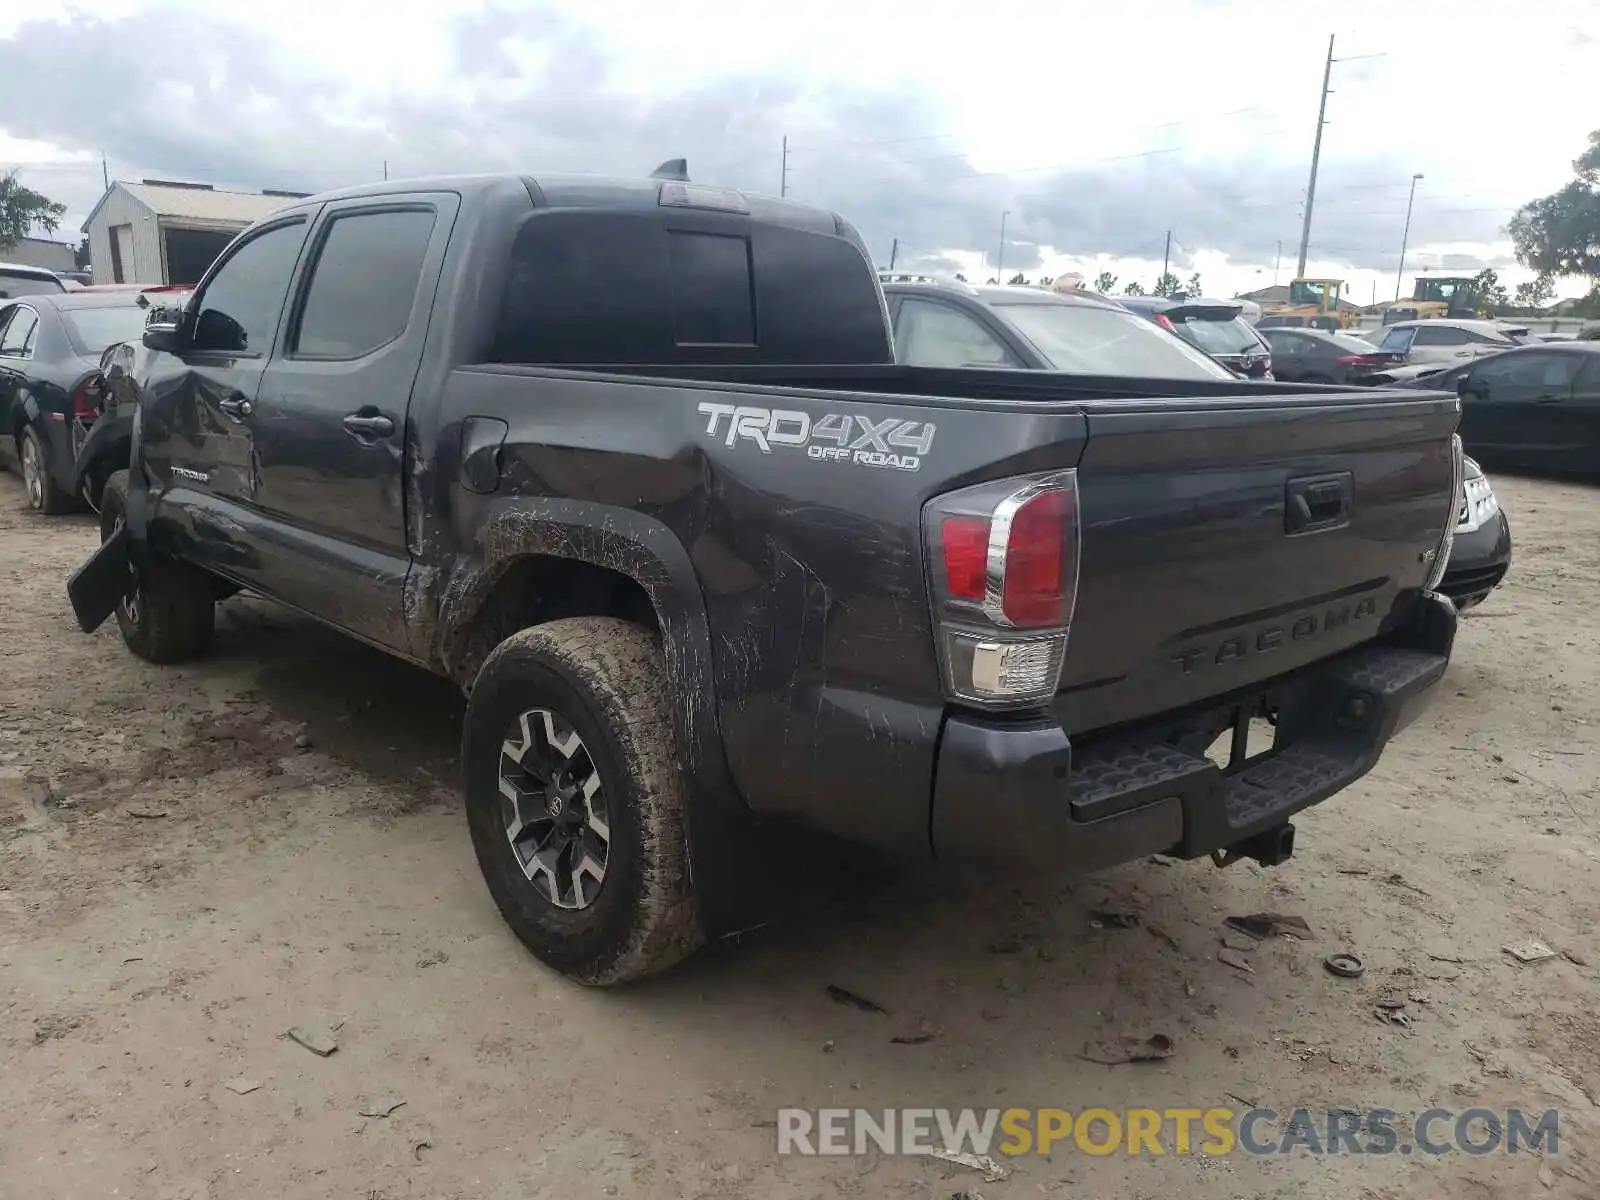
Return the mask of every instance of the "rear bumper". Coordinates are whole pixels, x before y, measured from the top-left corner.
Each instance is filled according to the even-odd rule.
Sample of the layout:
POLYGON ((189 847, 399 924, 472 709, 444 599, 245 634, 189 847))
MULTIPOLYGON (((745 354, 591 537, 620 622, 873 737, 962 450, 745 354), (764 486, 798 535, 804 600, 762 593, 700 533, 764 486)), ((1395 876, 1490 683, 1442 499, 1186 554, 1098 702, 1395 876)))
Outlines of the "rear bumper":
POLYGON ((1502 510, 1470 534, 1456 534, 1449 563, 1439 589, 1461 609, 1468 608, 1482 601, 1503 579, 1509 568, 1512 555, 1512 546, 1508 520, 1502 510))
POLYGON ((1158 852, 1190 857, 1235 847, 1285 824, 1290 817, 1347 787, 1372 768, 1389 740, 1424 711, 1447 667, 1456 627, 1455 608, 1446 598, 1428 595, 1419 605, 1416 624, 1403 637, 1368 644, 1192 713, 1158 719, 1074 746, 1056 721, 1046 717, 1020 724, 966 716, 949 717, 940 742, 931 826, 934 849, 941 859, 971 858, 1059 869, 1094 869, 1158 852), (1228 774, 1216 767, 1184 735, 1226 719, 1226 713, 1265 702, 1278 715, 1273 751, 1228 774))

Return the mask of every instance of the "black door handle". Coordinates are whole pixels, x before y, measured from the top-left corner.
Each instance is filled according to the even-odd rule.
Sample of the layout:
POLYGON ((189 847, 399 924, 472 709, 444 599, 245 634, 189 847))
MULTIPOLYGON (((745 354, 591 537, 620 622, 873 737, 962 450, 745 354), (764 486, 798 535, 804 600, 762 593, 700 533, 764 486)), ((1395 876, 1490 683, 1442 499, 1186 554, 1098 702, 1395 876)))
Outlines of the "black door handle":
POLYGON ((343 420, 343 425, 347 431, 359 438, 374 438, 388 436, 394 432, 394 422, 388 417, 363 410, 346 416, 343 420))
POLYGON ((236 419, 250 416, 253 410, 251 402, 241 394, 236 394, 219 401, 219 408, 226 414, 236 419))
POLYGON ((1347 471, 1332 475, 1291 479, 1286 483, 1285 531, 1291 534, 1338 527, 1348 523, 1353 505, 1353 475, 1347 471))

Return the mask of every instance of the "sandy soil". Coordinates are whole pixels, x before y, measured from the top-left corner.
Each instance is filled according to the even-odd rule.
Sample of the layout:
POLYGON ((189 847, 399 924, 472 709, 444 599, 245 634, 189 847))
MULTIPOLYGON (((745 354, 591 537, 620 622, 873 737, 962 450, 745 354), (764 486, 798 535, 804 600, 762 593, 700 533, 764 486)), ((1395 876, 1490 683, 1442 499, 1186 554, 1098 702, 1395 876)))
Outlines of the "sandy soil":
POLYGON ((1499 480, 1518 540, 1513 576, 1465 625, 1441 701, 1363 783, 1301 819, 1297 859, 1279 870, 1146 861, 1072 884, 908 875, 857 905, 818 895, 816 919, 711 949, 667 977, 618 994, 587 991, 549 973, 523 953, 497 918, 474 865, 455 789, 457 698, 447 686, 253 600, 223 605, 218 652, 202 665, 157 670, 126 653, 113 626, 86 638, 73 626, 62 584, 96 537, 90 519, 28 516, 15 474, 0 476, 0 1196, 31 1197, 676 1197, 1028 1197, 1576 1197, 1600 1194, 1600 1168, 1589 1143, 1600 1095, 1600 987, 1596 986, 1597 768, 1600 764, 1600 492, 1579 487, 1499 480), (933 1159, 777 1159, 771 1125, 779 1105, 1230 1106, 1560 1107, 1562 1155, 1408 1158, 1089 1157, 1072 1148, 1021 1161, 1003 1183, 933 1159), (1217 960, 1223 917, 1267 909, 1303 915, 1315 940, 1263 943, 1248 975, 1217 960), (1167 1033, 1178 1051, 1164 1063, 1100 1067, 1078 1057, 1089 1038, 1167 1033), (1530 934, 1573 956, 1519 967, 1500 947, 1530 934), (336 1028, 338 1052, 321 1059, 282 1036, 292 1025, 336 1028), (1337 948, 1365 957, 1365 978, 1340 981, 1320 965, 1337 948), (831 1002, 828 983, 872 996, 892 1011, 878 1016, 831 1002), (1411 992, 1409 1029, 1377 1020, 1376 999, 1411 992), (1096 929, 1088 914, 1103 907, 1137 911, 1140 928, 1096 929), (387 1119, 359 1113, 388 1091, 405 1100, 387 1119), (920 1046, 890 1043, 926 1021, 940 1033, 920 1046), (242 1095, 225 1085, 243 1076, 261 1085, 242 1095))

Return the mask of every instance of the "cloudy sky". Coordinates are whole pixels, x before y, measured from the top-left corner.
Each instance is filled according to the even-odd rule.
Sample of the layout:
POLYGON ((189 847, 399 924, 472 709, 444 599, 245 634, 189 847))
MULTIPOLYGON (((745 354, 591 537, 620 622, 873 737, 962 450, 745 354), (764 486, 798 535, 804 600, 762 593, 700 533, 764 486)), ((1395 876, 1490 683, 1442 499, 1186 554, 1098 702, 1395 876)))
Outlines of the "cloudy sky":
POLYGON ((1498 267, 1517 281, 1502 229, 1517 204, 1560 186, 1600 116, 1600 3, 1595 0, 1349 0, 1312 6, 1275 0, 999 0, 914 4, 898 0, 618 0, 592 5, 567 0, 16 0, 0 5, 0 168, 20 165, 24 182, 67 203, 73 230, 100 194, 102 152, 113 178, 164 177, 252 188, 322 189, 392 175, 504 169, 645 173, 666 157, 687 156, 693 178, 775 193, 787 135, 789 195, 839 209, 860 227, 882 263, 898 238, 899 263, 993 273, 1005 215, 1007 271, 1102 270, 1153 283, 1169 229, 1176 272, 1199 271, 1209 293, 1235 292, 1292 277, 1327 37, 1337 43, 1307 272, 1346 277, 1354 300, 1393 293, 1411 176, 1419 181, 1406 269, 1498 267))

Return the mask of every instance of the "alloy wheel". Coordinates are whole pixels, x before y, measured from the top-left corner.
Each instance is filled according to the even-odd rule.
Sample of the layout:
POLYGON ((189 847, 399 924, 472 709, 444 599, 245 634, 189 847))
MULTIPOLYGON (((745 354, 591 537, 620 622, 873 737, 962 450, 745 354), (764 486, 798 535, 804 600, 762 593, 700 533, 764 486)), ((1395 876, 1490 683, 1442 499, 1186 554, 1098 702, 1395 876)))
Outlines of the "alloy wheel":
POLYGON ((45 495, 44 467, 39 455, 38 444, 32 437, 24 437, 21 441, 21 463, 25 486, 30 506, 38 510, 43 510, 45 495))
POLYGON ((562 716, 543 707, 526 710, 513 722, 500 749, 499 788, 507 841, 524 875, 545 900, 564 910, 587 909, 599 896, 609 864, 611 838, 606 797, 598 767, 577 731, 562 716))

